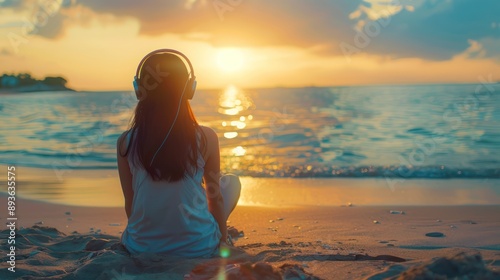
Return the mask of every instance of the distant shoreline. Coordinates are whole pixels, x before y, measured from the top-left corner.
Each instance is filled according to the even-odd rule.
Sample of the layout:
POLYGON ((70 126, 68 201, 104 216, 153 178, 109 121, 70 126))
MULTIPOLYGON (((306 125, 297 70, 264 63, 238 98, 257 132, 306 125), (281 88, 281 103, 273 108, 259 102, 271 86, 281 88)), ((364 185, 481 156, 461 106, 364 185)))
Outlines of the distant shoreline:
POLYGON ((19 93, 43 92, 48 91, 71 91, 76 92, 76 90, 63 86, 54 86, 48 85, 41 83, 36 83, 38 84, 27 86, 16 87, 10 88, 0 88, 0 93, 10 93, 14 94, 19 93))

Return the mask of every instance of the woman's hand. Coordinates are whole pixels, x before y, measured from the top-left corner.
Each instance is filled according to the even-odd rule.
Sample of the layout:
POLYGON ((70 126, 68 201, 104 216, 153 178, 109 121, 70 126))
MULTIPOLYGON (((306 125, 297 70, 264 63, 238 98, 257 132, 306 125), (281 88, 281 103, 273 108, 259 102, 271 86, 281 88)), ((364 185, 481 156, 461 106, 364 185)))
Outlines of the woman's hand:
POLYGON ((240 248, 236 247, 230 238, 227 239, 229 240, 223 241, 225 240, 221 240, 219 244, 219 253, 221 257, 225 258, 238 256, 242 256, 242 254, 246 254, 244 250, 240 248))
POLYGON ((231 237, 228 235, 226 239, 222 238, 221 237, 220 244, 221 245, 222 245, 234 247, 235 246, 233 242, 231 237))

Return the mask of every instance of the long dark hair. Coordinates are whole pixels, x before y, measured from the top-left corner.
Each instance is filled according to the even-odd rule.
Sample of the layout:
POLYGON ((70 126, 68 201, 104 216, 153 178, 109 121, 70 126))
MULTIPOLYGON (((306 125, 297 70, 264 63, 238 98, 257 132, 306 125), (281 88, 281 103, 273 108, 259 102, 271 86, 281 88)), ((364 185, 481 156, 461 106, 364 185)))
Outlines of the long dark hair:
POLYGON ((139 85, 146 96, 139 101, 136 107, 130 130, 131 139, 124 156, 130 152, 134 166, 140 168, 144 168, 154 181, 165 180, 171 182, 179 181, 188 174, 193 175, 197 169, 198 154, 197 131, 203 136, 189 103, 185 97, 180 100, 189 75, 184 63, 178 56, 168 53, 154 54, 145 62, 139 77, 139 85), (173 122, 179 107, 178 116, 167 139, 150 166, 151 160, 161 145, 173 122))

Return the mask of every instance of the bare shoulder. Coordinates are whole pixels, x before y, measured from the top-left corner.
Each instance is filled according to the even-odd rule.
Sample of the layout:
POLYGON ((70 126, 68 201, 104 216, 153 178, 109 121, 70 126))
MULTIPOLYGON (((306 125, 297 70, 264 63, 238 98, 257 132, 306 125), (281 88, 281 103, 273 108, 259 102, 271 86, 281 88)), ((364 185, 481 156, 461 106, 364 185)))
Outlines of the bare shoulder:
POLYGON ((219 143, 218 142, 218 137, 216 133, 212 128, 204 126, 200 126, 200 128, 206 140, 206 144, 202 149, 202 153, 205 161, 208 161, 211 155, 215 155, 218 154, 219 143))
POLYGON ((200 128, 202 132, 205 136, 206 137, 208 142, 213 142, 217 143, 218 141, 218 137, 216 133, 212 128, 204 126, 200 126, 200 128))
POLYGON ((127 135, 129 132, 129 130, 128 130, 126 131, 125 131, 118 137, 117 142, 117 148, 120 153, 118 154, 122 154, 123 153, 121 152, 126 150, 126 141, 127 143, 126 139, 127 135))

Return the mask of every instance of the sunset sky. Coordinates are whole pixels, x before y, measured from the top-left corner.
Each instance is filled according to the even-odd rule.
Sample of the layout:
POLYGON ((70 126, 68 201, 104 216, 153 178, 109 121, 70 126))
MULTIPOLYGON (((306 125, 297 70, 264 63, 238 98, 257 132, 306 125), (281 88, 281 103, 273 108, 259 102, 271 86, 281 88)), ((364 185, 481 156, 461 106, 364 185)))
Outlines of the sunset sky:
POLYGON ((197 75, 199 88, 220 88, 232 84, 242 87, 307 86, 468 82, 479 82, 479 77, 492 76, 494 80, 500 79, 500 0, 395 0, 336 0, 332 1, 274 0, 86 0, 0 0, 0 73, 26 71, 39 78, 48 75, 62 75, 70 81, 69 86, 79 90, 131 90, 133 76, 138 62, 149 51, 160 48, 172 48, 180 50, 191 59, 197 75))

